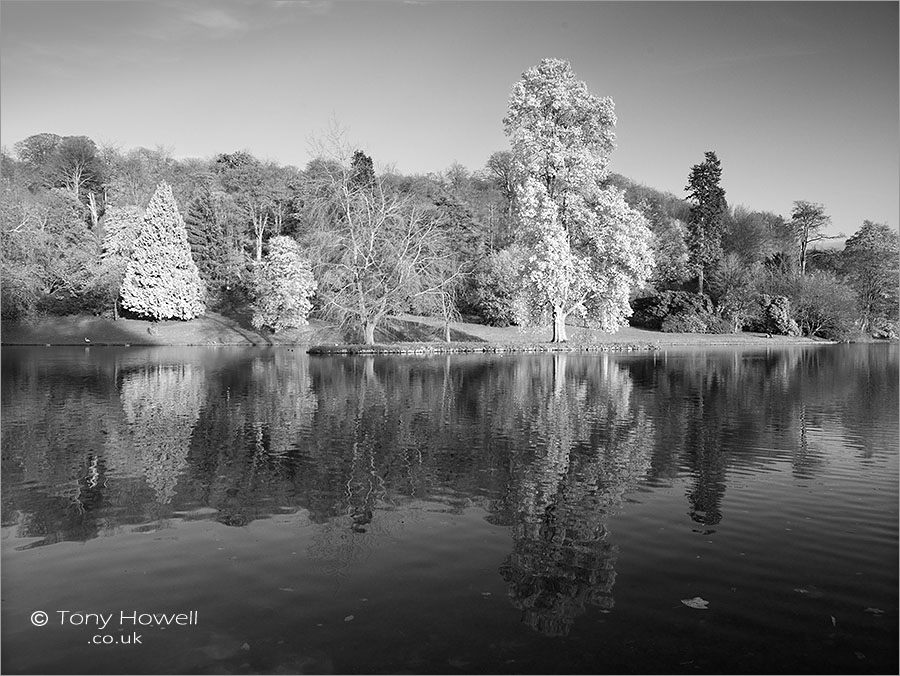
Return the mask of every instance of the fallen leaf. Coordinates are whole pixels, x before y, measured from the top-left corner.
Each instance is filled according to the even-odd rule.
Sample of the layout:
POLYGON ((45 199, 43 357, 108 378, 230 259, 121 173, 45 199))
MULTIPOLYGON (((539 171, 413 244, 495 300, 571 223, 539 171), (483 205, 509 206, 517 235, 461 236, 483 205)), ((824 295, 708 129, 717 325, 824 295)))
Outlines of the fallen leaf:
POLYGON ((707 609, 708 604, 709 602, 705 600, 698 596, 690 599, 682 599, 681 603, 689 607, 696 609, 707 609))

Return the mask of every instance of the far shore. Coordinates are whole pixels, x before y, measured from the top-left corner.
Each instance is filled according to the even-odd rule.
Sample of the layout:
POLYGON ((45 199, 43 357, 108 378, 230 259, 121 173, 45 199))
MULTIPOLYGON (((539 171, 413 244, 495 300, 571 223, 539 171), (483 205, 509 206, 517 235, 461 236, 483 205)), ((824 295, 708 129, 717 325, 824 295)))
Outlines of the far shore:
POLYGON ((211 313, 190 321, 165 321, 157 322, 129 319, 114 320, 90 316, 47 317, 26 321, 3 321, 0 325, 0 343, 5 346, 22 345, 59 346, 305 346, 318 353, 407 353, 597 351, 650 350, 673 346, 819 345, 832 343, 825 340, 754 333, 718 334, 666 333, 627 327, 613 333, 575 326, 567 327, 569 341, 563 344, 551 344, 549 327, 511 327, 501 328, 466 322, 451 322, 451 343, 444 342, 443 324, 441 319, 406 315, 384 319, 376 334, 377 346, 364 346, 348 341, 338 327, 314 319, 307 326, 274 334, 258 331, 233 318, 211 313))

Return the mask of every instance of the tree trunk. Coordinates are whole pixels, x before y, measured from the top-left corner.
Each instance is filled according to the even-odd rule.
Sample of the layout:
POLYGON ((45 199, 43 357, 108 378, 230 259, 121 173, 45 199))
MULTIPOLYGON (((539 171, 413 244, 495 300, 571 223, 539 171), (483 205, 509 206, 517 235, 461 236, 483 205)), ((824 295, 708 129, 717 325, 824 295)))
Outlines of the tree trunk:
POLYGON ((704 292, 704 270, 701 264, 699 271, 698 280, 698 292, 701 296, 704 292))
POLYGON ((567 342, 566 325, 566 314, 561 306, 556 305, 553 309, 553 330, 552 343, 560 343, 567 342))
POLYGON ((446 317, 443 325, 444 333, 444 341, 450 344, 451 340, 451 336, 450 325, 449 321, 446 317))
POLYGON ((363 324, 363 330, 364 344, 369 345, 375 345, 374 335, 374 331, 376 326, 376 322, 367 320, 365 320, 363 324))

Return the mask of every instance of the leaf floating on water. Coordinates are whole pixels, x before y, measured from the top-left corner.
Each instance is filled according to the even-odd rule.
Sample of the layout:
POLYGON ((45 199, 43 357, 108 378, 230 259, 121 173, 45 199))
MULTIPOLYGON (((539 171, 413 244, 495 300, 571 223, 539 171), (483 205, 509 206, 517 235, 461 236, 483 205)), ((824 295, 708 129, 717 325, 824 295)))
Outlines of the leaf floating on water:
POLYGON ((483 597, 487 597, 492 595, 491 592, 481 592, 481 594, 483 597))
POLYGON ((689 607, 696 609, 707 609, 709 602, 705 600, 698 596, 690 599, 682 599, 681 603, 689 607))
POLYGON ((837 627, 836 626, 836 620, 834 616, 830 616, 831 621, 833 626, 837 627))
POLYGON ((281 591, 288 592, 294 592, 295 590, 294 588, 288 587, 283 587, 278 589, 281 591))
POLYGON ((881 609, 871 607, 867 607, 864 612, 867 612, 872 613, 876 615, 880 615, 884 613, 885 612, 881 609))
POLYGON ((354 616, 355 615, 349 615, 344 618, 345 623, 346 622, 349 622, 355 619, 354 616))
POLYGON ((806 594, 810 592, 809 591, 805 589, 800 588, 796 588, 792 590, 794 591, 802 594, 806 594))

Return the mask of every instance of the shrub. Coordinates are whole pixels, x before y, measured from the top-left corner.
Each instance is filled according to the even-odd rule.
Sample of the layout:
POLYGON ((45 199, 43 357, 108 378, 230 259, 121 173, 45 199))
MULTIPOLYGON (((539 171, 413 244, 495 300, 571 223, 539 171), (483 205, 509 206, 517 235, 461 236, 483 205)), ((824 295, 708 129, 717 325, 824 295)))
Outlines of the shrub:
POLYGON ((799 327, 793 318, 790 300, 784 295, 773 296, 763 293, 758 300, 759 310, 753 327, 757 330, 777 335, 799 336, 801 332, 799 327))
MULTIPOLYGON (((708 317, 712 315, 712 303, 708 296, 684 291, 675 291, 669 290, 632 301, 633 314, 631 320, 633 326, 653 330, 674 331, 676 330, 662 328, 667 319, 671 319, 667 326, 706 326, 708 317), (674 319, 680 315, 686 315, 681 319, 674 319), (694 318, 687 317, 695 314, 694 318)), ((686 329, 678 329, 677 332, 686 332, 686 329)), ((689 332, 705 332, 705 328, 699 331, 689 332)))
POLYGON ((518 324, 522 316, 519 260, 517 250, 511 247, 492 254, 476 271, 474 277, 474 299, 471 306, 472 311, 488 325, 502 327, 518 324))

